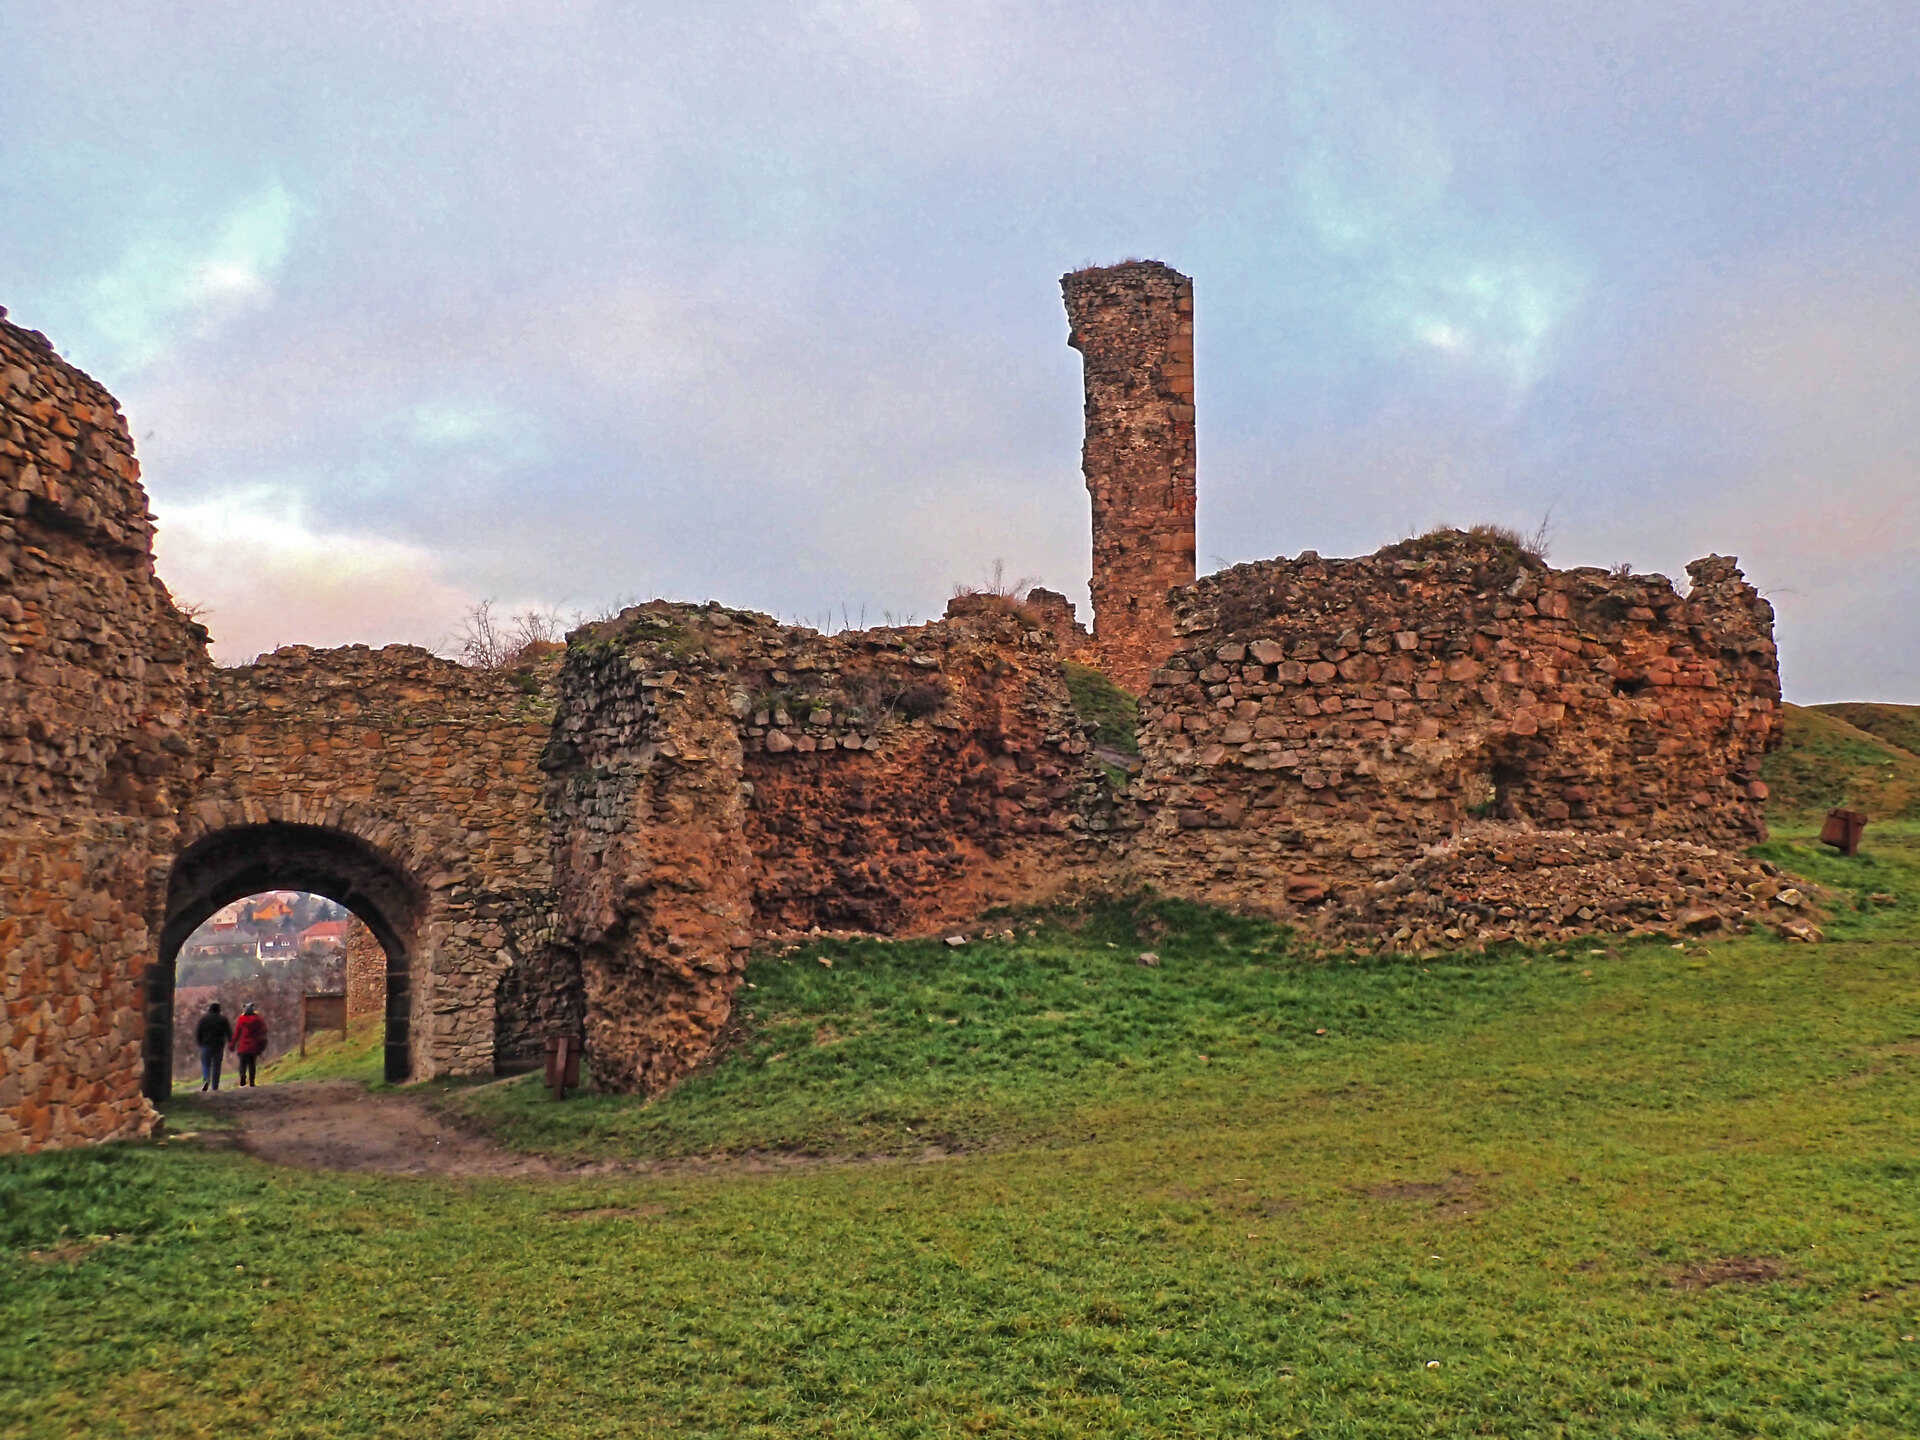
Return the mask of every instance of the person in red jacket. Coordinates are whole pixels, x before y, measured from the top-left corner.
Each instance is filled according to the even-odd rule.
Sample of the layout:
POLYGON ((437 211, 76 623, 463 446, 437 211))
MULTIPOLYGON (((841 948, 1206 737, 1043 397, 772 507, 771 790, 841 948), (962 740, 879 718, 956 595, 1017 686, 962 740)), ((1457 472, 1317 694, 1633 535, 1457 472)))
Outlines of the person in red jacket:
POLYGON ((257 1072, 258 1058, 267 1046, 267 1028, 263 1018, 257 1014, 254 1004, 248 1003, 234 1025, 232 1047, 239 1060, 239 1085, 257 1085, 257 1072))

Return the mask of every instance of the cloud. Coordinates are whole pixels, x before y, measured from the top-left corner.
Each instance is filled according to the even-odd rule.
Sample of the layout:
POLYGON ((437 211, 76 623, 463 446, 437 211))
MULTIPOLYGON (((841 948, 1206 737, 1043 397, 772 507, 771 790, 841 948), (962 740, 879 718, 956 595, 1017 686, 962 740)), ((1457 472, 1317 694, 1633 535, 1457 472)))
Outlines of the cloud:
POLYGON ((1460 193, 1454 144, 1424 97, 1425 77, 1394 73, 1362 55, 1353 37, 1327 11, 1307 9, 1281 24, 1276 41, 1277 62, 1284 78, 1293 149, 1288 160, 1295 215, 1309 238, 1344 277, 1351 324, 1385 357, 1438 359, 1484 370, 1522 394, 1541 378, 1556 331, 1572 316, 1586 282, 1581 268, 1558 244, 1527 223, 1515 196, 1489 210, 1460 193))
POLYGON ((240 314, 268 306, 292 240, 297 208, 291 193, 277 180, 234 205, 205 235, 188 234, 181 224, 173 232, 144 235, 129 245, 114 266, 83 283, 73 304, 94 340, 87 348, 100 354, 107 369, 124 375, 150 366, 184 336, 207 338, 240 314))
POLYGON ((1886 333, 1912 327, 1912 261, 1887 263, 1872 295, 1805 281, 1809 257, 1907 241, 1917 224, 1915 29, 1897 0, 1849 5, 1846 25, 1805 5, 1357 0, 1337 8, 1133 0, 1100 11, 987 0, 752 0, 736 7, 433 0, 414 8, 341 0, 289 45, 279 9, 145 4, 105 29, 66 6, 34 10, 0 106, 10 144, 0 195, 37 223, 8 238, 3 297, 122 397, 162 515, 255 494, 254 518, 296 517, 283 580, 259 564, 221 569, 244 539, 214 528, 195 574, 225 586, 214 624, 350 612, 302 557, 338 542, 381 564, 368 627, 479 595, 546 594, 588 606, 623 593, 717 596, 795 614, 847 603, 928 613, 996 556, 1075 594, 1086 569, 1086 497, 1078 476, 1079 380, 1052 281, 1079 261, 1157 254, 1198 279, 1202 556, 1369 549, 1414 525, 1495 519, 1530 528, 1555 501, 1563 560, 1676 564, 1706 549, 1738 549, 1781 603, 1792 682, 1843 671, 1841 622, 1808 618, 1844 590, 1916 652, 1882 568, 1912 563, 1901 493, 1913 368, 1886 333), (1775 246, 1794 261, 1762 275, 1754 255, 1775 246))
POLYGON ((318 528, 308 520, 300 496, 276 487, 260 486, 194 502, 157 507, 155 547, 158 572, 181 603, 194 607, 211 630, 216 660, 235 665, 282 644, 415 643, 434 647, 444 642, 479 597, 444 578, 438 558, 421 548, 364 532, 318 528))

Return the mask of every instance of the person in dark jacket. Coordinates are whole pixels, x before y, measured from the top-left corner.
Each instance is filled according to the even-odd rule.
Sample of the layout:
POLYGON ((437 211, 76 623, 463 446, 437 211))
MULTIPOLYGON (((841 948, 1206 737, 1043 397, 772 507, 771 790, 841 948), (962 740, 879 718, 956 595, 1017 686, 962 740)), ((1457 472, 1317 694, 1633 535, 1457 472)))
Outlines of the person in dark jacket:
POLYGON ((233 1027, 217 1002, 212 1002, 196 1027, 195 1040, 200 1051, 203 1075, 202 1091, 219 1089, 223 1055, 233 1036, 233 1027))
POLYGON ((242 1014, 234 1023, 232 1047, 239 1060, 239 1085, 244 1086, 257 1086, 257 1067, 259 1058, 267 1046, 267 1028, 263 1017, 257 1014, 254 1003, 246 1003, 242 1014))

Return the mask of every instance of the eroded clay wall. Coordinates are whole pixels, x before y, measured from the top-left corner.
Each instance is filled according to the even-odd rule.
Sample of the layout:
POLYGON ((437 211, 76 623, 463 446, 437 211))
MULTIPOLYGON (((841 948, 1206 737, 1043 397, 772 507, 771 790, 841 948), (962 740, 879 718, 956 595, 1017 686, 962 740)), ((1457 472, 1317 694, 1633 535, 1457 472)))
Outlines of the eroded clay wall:
POLYGON ((1448 531, 1352 560, 1324 560, 1313 554, 1231 568, 1175 595, 1181 648, 1156 675, 1143 705, 1140 870, 1173 891, 1285 909, 1318 904, 1343 885, 1398 876, 1432 847, 1472 831, 1605 833, 1734 852, 1765 836, 1759 762, 1780 736, 1779 688, 1771 609, 1723 556, 1694 563, 1692 595, 1682 598, 1663 577, 1549 569, 1512 545, 1448 531))
POLYGON ((206 766, 180 840, 182 850, 223 831, 266 825, 304 826, 348 836, 397 863, 421 900, 407 934, 413 1078, 477 1073, 534 1062, 549 1028, 578 1026, 578 994, 555 948, 553 880, 539 759, 553 726, 555 655, 514 670, 483 671, 456 664, 417 647, 315 649, 295 645, 215 674, 201 734, 206 766))
POLYGON ((1049 639, 1013 614, 982 614, 925 626, 828 636, 726 608, 652 605, 573 638, 563 682, 550 792, 562 909, 581 949, 588 1004, 588 1043, 597 1082, 619 1088, 660 1089, 700 1062, 725 1024, 746 947, 754 936, 827 928, 891 933, 919 929, 999 903, 1042 898, 1096 866, 1105 792, 1069 704, 1049 639))
POLYGON ((144 970, 154 956, 148 916, 162 888, 184 790, 193 781, 189 723, 207 672, 204 632, 181 616, 152 570, 151 521, 126 425, 111 395, 58 357, 42 336, 7 324, 0 309, 0 1153, 146 1134, 158 1119, 140 1093, 144 970))

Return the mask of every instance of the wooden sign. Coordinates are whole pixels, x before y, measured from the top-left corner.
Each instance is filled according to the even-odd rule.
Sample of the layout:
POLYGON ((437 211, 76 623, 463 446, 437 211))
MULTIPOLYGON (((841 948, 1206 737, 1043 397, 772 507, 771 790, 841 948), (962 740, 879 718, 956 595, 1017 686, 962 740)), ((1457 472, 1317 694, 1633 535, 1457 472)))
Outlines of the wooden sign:
POLYGON ((338 1030, 344 1040, 347 1031, 346 996, 344 992, 304 994, 301 1001, 300 1054, 305 1055, 307 1038, 311 1033, 338 1030))

